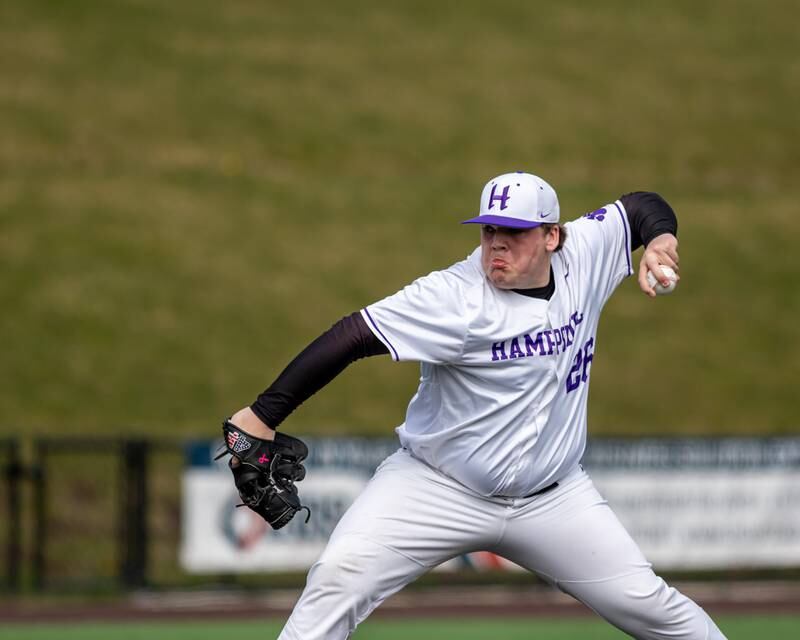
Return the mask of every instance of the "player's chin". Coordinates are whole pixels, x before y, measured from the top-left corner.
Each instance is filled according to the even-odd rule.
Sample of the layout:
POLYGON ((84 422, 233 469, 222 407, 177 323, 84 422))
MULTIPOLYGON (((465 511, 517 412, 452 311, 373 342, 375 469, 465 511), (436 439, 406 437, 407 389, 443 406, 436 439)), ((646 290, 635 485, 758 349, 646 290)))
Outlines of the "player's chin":
POLYGON ((489 275, 489 279, 492 284, 498 288, 503 289, 509 289, 514 288, 513 279, 504 269, 491 269, 489 275))

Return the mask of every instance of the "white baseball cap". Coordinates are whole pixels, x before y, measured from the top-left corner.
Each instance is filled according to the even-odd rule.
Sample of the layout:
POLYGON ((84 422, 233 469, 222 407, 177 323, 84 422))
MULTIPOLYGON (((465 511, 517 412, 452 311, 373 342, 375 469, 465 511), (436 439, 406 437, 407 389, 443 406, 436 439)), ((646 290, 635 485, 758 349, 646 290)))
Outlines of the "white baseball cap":
POLYGON ((545 181, 537 176, 522 171, 500 175, 487 182, 482 192, 480 204, 480 211, 478 216, 462 222, 462 224, 476 223, 515 228, 533 228, 544 224, 557 223, 559 219, 559 203, 554 189, 545 181))

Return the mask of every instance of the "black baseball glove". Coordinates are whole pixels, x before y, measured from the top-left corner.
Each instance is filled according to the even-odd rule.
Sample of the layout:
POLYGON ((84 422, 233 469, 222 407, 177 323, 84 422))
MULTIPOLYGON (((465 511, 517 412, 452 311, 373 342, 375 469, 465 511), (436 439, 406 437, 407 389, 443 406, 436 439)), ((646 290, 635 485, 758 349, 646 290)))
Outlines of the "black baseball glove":
POLYGON ((236 506, 247 506, 267 521, 274 530, 286 525, 298 511, 307 510, 306 523, 310 517, 310 508, 301 505, 295 483, 305 478, 305 469, 301 462, 308 456, 308 448, 300 439, 276 431, 274 441, 263 440, 245 432, 228 420, 223 421, 224 449, 215 459, 231 453, 229 465, 233 474, 235 484, 243 504, 236 506))

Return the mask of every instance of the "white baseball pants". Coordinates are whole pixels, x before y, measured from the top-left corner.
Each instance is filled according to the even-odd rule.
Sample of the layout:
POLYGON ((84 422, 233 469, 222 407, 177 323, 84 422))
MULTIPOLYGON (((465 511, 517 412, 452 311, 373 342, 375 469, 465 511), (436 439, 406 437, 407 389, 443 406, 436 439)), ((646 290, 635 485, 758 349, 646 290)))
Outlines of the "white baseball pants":
POLYGON ((725 640, 722 632, 699 606, 660 579, 580 466, 560 481, 558 487, 539 496, 522 499, 482 497, 400 450, 383 462, 368 485, 339 522, 319 560, 311 567, 305 588, 278 640, 345 640, 366 617, 389 596, 445 560, 480 549, 493 552, 523 566, 588 606, 609 622, 637 639, 725 640))

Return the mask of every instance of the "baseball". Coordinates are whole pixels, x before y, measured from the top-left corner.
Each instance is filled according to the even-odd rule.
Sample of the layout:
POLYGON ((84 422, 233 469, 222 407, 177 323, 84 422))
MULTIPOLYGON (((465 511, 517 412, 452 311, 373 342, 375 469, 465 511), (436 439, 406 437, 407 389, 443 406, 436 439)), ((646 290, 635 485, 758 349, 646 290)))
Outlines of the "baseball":
POLYGON ((657 295, 663 295, 671 293, 675 289, 677 282, 677 276, 673 269, 665 265, 660 265, 660 267, 665 276, 670 280, 670 284, 666 287, 657 281, 653 272, 648 270, 647 277, 647 281, 650 286, 654 288, 657 295))

